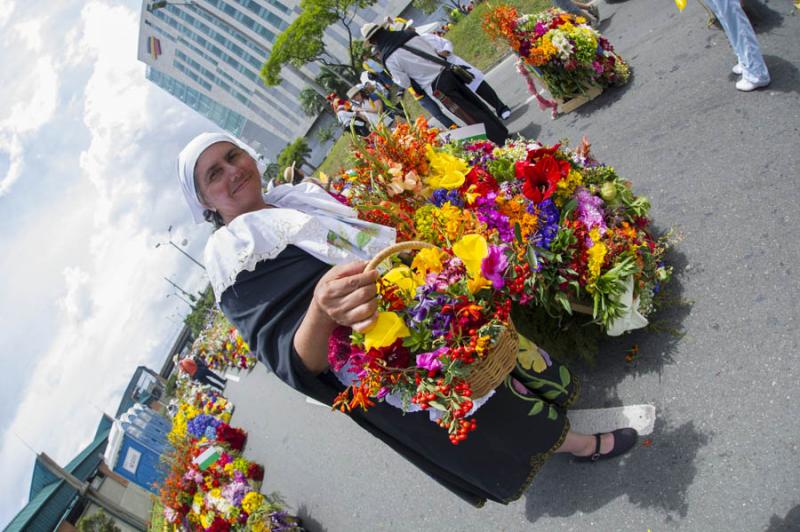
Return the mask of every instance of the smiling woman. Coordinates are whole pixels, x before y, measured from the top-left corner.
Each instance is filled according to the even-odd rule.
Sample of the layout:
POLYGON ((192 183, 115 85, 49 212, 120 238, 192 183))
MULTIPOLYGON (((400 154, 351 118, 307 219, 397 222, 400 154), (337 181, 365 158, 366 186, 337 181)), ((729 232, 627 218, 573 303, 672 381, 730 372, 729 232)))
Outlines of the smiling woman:
MULTIPOLYGON (((188 144, 179 157, 180 178, 186 199, 197 222, 203 220, 203 211, 216 214, 223 225, 210 236, 205 252, 206 267, 218 303, 261 362, 270 367, 278 378, 305 395, 331 406, 350 375, 329 366, 328 349, 337 326, 349 327, 358 332, 369 331, 377 319, 377 271, 365 271, 365 262, 396 241, 394 229, 358 219, 356 211, 313 183, 279 185, 262 197, 256 164, 247 149, 223 134, 202 134, 188 144)), ((567 369, 548 359, 531 379, 558 385, 545 393, 548 415, 531 415, 531 401, 542 401, 525 395, 527 388, 497 387, 473 416, 483 429, 456 448, 428 416, 405 412, 383 401, 366 411, 352 410, 347 416, 460 497, 479 507, 487 499, 507 504, 521 496, 541 466, 555 452, 570 452, 595 459, 616 456, 630 449, 636 441, 636 432, 626 428, 596 438, 571 432, 565 410, 578 396, 577 379, 563 377, 567 369)))

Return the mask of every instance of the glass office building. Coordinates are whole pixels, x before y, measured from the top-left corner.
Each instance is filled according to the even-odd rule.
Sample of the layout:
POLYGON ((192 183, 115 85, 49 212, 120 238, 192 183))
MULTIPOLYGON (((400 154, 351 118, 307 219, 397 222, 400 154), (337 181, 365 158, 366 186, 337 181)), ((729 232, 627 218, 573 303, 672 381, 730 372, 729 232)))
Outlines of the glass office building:
MULTIPOLYGON (((146 78, 273 160, 284 146, 298 137, 306 135, 317 118, 304 115, 297 97, 318 71, 316 65, 308 65, 300 69, 285 67, 282 72, 283 83, 275 87, 265 87, 258 75, 262 65, 268 56, 276 38, 300 12, 298 0, 202 0, 173 2, 156 9, 148 9, 154 2, 144 0, 142 7, 137 58, 147 65, 146 78)), ((398 14, 409 4, 410 0, 380 0, 375 6, 362 10, 351 26, 357 39, 360 24, 390 14, 398 14)), ((338 23, 327 30, 325 39, 327 52, 334 57, 347 58, 347 33, 338 23)))

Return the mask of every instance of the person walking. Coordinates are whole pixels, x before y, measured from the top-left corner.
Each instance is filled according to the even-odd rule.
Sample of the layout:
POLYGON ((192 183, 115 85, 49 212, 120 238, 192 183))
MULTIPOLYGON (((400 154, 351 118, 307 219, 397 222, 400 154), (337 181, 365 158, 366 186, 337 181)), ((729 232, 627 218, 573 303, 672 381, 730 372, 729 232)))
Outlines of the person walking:
POLYGON ((361 33, 364 40, 375 46, 386 67, 396 84, 406 89, 411 86, 412 78, 428 94, 435 97, 440 93, 455 105, 461 113, 456 114, 463 118, 467 124, 483 123, 489 140, 500 146, 504 144, 509 134, 507 129, 479 97, 466 86, 473 79, 466 80, 456 74, 456 69, 449 67, 447 61, 438 56, 438 51, 425 39, 412 30, 390 31, 375 23, 367 23, 361 27, 361 33))
POLYGON ((194 357, 186 357, 180 361, 179 365, 180 369, 188 375, 194 380, 202 384, 205 384, 217 388, 220 392, 224 391, 227 380, 210 370, 206 364, 201 359, 194 357))
POLYGON ((708 7, 712 10, 719 21, 739 61, 731 68, 734 74, 741 75, 741 79, 735 84, 735 88, 746 93, 768 85, 771 80, 768 70, 763 58, 755 32, 741 5, 739 0, 706 0, 708 7))
POLYGON ((503 120, 509 119, 511 112, 510 108, 503 102, 500 99, 496 92, 486 80, 483 72, 457 55, 453 53, 453 47, 450 41, 434 34, 424 34, 420 36, 424 39, 436 49, 438 55, 450 63, 462 66, 468 70, 473 76, 473 80, 467 85, 469 89, 481 98, 490 106, 494 109, 497 116, 503 120))

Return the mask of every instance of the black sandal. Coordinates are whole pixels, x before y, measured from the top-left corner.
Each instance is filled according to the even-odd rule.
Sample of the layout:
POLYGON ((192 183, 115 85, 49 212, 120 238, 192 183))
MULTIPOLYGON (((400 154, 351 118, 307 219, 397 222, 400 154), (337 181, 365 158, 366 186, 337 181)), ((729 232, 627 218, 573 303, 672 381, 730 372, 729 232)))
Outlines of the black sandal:
POLYGON ((575 460, 581 462, 595 462, 599 460, 603 460, 613 458, 624 454, 631 450, 637 442, 638 438, 638 432, 632 428, 621 428, 610 433, 614 436, 614 443, 611 451, 605 454, 600 454, 601 442, 601 434, 595 434, 595 448, 594 453, 588 456, 581 456, 575 457, 575 460))

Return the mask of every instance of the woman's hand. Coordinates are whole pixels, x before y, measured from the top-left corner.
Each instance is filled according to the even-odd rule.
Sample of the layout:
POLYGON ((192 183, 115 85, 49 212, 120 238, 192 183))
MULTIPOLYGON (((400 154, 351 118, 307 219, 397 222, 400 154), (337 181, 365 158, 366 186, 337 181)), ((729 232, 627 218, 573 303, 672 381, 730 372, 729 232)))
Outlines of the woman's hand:
POLYGON ((376 271, 364 272, 366 262, 357 262, 349 264, 334 266, 317 283, 311 305, 318 308, 335 323, 352 328, 358 332, 362 332, 370 327, 377 318, 377 294, 376 283, 379 275, 376 271))
POLYGON ((294 346, 300 358, 307 369, 315 374, 325 371, 328 367, 327 353, 329 336, 338 324, 351 327, 357 331, 362 332, 374 323, 377 318, 377 300, 376 284, 378 276, 376 271, 364 272, 366 263, 359 262, 332 267, 317 283, 310 306, 294 337, 294 346))

